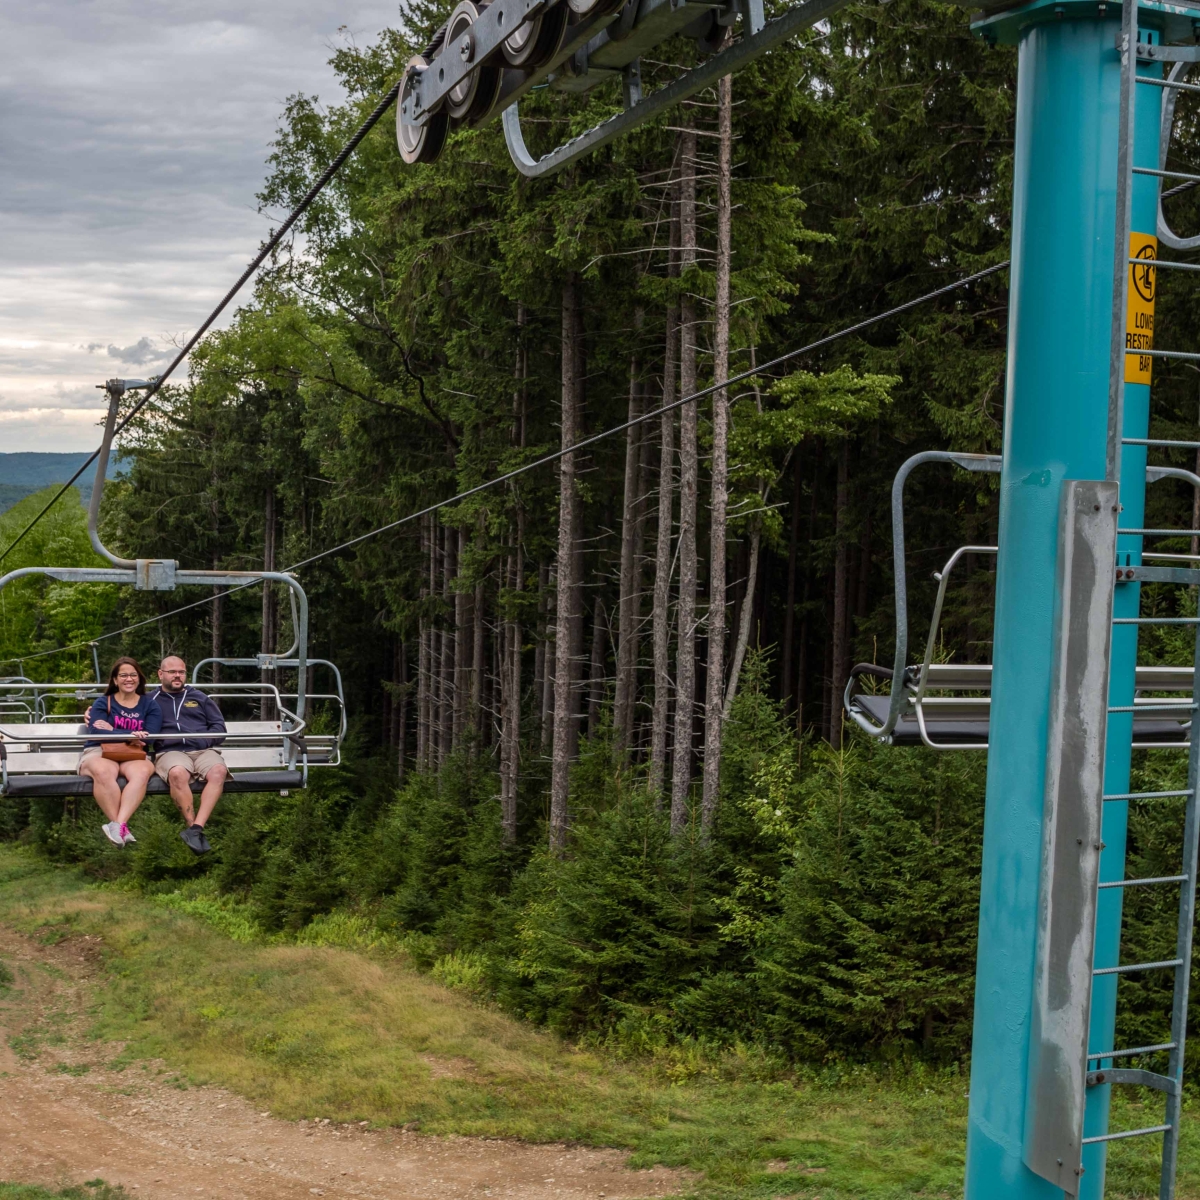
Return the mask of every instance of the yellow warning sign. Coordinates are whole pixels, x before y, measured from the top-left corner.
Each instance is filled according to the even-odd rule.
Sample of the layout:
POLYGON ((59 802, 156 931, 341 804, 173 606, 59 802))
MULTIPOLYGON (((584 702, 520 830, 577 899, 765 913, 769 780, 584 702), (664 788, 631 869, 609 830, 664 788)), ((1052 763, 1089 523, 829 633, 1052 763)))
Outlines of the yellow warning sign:
MULTIPOLYGON (((1156 270, 1153 264, 1157 257, 1157 237, 1133 231, 1130 236, 1130 258, 1138 261, 1129 265, 1126 322, 1126 350, 1149 350, 1153 348, 1156 270)), ((1150 385, 1153 359, 1150 355, 1126 353, 1124 382, 1150 385)))

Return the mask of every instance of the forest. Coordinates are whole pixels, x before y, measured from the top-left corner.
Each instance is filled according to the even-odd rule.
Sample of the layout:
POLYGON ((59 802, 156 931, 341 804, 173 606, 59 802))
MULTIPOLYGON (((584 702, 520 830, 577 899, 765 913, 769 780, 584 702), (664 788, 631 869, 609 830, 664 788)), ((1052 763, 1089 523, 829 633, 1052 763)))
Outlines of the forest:
MULTIPOLYGON (((455 133, 438 164, 404 168, 387 122, 375 129, 260 276, 253 296, 129 428, 101 515, 105 542, 120 552, 213 568, 285 569, 433 505, 437 509, 298 569, 312 605, 311 653, 341 666, 352 720, 342 766, 318 773, 304 792, 227 797, 210 826, 215 853, 198 863, 178 843, 169 799, 147 801, 132 852, 104 848, 91 813, 58 801, 0 801, 0 833, 126 886, 181 895, 271 935, 292 935, 332 913, 350 913, 395 936, 422 970, 531 1021, 634 1054, 748 1046, 789 1061, 874 1058, 958 1062, 969 1047, 985 757, 875 746, 842 722, 841 695, 855 662, 890 664, 895 635, 889 487, 900 463, 925 448, 998 453, 1003 432, 1007 274, 1002 270, 845 338, 825 338, 1008 258, 1015 54, 972 37, 967 9, 931 0, 854 5, 654 124, 541 182, 513 171, 498 123, 455 133), (448 506, 446 499, 620 424, 624 431, 448 506), (711 394, 648 421, 636 419, 710 386, 711 394)), ((100 652, 199 658, 282 650, 292 634, 287 604, 273 588, 163 594, 21 581, 0 597, 0 670, 59 680, 91 678, 89 639, 143 621, 100 652)), ((447 13, 430 0, 411 0, 397 29, 364 46, 347 36, 329 63, 343 102, 294 95, 282 115, 258 202, 269 216, 290 209, 447 13)), ((922 639, 938 570, 960 544, 996 544, 995 480, 939 466, 909 484, 909 604, 922 639)), ((937 654, 965 662, 990 662, 992 557, 973 554, 950 591, 937 654)), ((547 149, 617 109, 619 81, 581 97, 543 89, 524 105, 535 149, 547 149)), ((12 552, 4 566, 94 561, 73 495, 12 552)), ((1156 367, 1155 436, 1196 437, 1196 385, 1187 364, 1156 367)), ((1169 874, 1176 840, 1163 813, 1134 819, 1131 873, 1169 874)), ((1174 940, 1174 910, 1151 898, 1129 897, 1127 939, 1151 959, 1174 940)), ((1188 280, 1166 279, 1158 305, 1164 343, 1200 345, 1188 280)), ((1157 1042, 1162 998, 1155 983, 1132 984, 1123 1037, 1157 1042)), ((1169 480, 1150 492, 1149 523, 1199 526, 1190 489, 1169 480)), ((680 37, 642 71, 648 88, 696 61, 703 48, 680 37)), ((35 495, 0 516, 0 545, 7 545, 46 499, 35 495)), ((1180 162, 1200 151, 1190 97, 1177 111, 1180 162)), ((1196 196, 1185 189, 1168 202, 1176 229, 1196 227, 1196 196)), ((1167 638, 1144 646, 1152 661, 1190 661, 1190 651, 1167 638)), ((1149 752, 1135 763, 1139 777, 1161 779, 1179 768, 1149 752)))

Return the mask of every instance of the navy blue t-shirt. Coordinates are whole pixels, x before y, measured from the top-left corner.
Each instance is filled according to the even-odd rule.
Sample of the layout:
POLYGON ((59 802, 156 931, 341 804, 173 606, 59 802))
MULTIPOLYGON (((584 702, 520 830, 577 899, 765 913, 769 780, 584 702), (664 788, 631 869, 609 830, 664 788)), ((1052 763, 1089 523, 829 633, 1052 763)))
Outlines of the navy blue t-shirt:
MULTIPOLYGON (((105 734, 105 730, 96 728, 96 721, 106 721, 112 726, 114 732, 128 734, 141 732, 151 734, 159 732, 162 727, 162 710, 150 695, 139 696, 137 705, 129 709, 117 700, 116 696, 104 696, 98 697, 87 714, 86 725, 88 733, 105 734)), ((84 747, 93 747, 101 744, 101 740, 88 740, 84 747)))

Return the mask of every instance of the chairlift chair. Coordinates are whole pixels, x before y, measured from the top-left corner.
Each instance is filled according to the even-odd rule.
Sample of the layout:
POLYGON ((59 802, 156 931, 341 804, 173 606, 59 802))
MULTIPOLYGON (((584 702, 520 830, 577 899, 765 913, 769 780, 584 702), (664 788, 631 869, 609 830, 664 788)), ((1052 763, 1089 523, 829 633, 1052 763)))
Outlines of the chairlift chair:
MULTIPOLYGON (((870 737, 890 745, 921 745, 940 750, 987 750, 988 742, 992 664, 935 662, 941 618, 951 571, 968 553, 994 555, 997 547, 976 545, 957 548, 937 574, 938 587, 922 660, 918 665, 908 662, 908 611, 904 521, 904 485, 914 468, 929 463, 949 463, 974 472, 1000 472, 999 456, 930 450, 913 456, 901 466, 891 489, 897 629, 894 666, 859 662, 851 670, 842 701, 847 716, 870 737)), ((1179 748, 1190 741, 1193 666, 1137 666, 1133 724, 1134 749, 1179 748), (1169 712, 1175 702, 1180 715, 1169 712)), ((1200 477, 1181 468, 1153 466, 1146 469, 1147 483, 1174 477, 1200 488, 1200 477)), ((1157 571, 1166 580, 1174 568, 1139 568, 1139 576, 1150 581, 1157 571)), ((1145 553, 1142 558, 1168 562, 1192 556, 1145 553)))
MULTIPOLYGON (((290 590, 294 635, 293 645, 282 655, 259 655, 251 659, 204 659, 192 672, 195 683, 203 666, 258 667, 261 673, 295 670, 295 691, 282 691, 274 682, 211 682, 204 689, 225 704, 269 710, 271 719, 226 719, 227 733, 219 736, 219 748, 230 770, 225 792, 286 791, 307 786, 309 767, 337 765, 346 729, 344 693, 337 666, 324 659, 308 659, 308 602, 303 588, 293 574, 271 571, 181 570, 175 560, 121 558, 105 548, 98 534, 98 515, 120 400, 126 391, 150 386, 152 381, 113 379, 104 384, 110 401, 88 514, 88 532, 93 548, 113 566, 100 568, 25 567, 0 576, 0 591, 14 579, 40 575, 61 581, 116 583, 150 591, 171 591, 180 586, 279 582, 290 590), (331 670, 334 690, 314 694, 307 685, 311 668, 331 670), (332 732, 313 729, 314 704, 332 712, 332 732)), ((96 738, 82 724, 88 707, 103 690, 97 648, 92 645, 97 681, 84 683, 37 683, 23 676, 0 680, 0 796, 73 797, 92 794, 92 778, 77 774, 83 743, 96 738)), ((155 775, 147 787, 150 794, 168 793, 167 785, 155 775)), ((105 741, 132 740, 136 735, 105 734, 105 741)))

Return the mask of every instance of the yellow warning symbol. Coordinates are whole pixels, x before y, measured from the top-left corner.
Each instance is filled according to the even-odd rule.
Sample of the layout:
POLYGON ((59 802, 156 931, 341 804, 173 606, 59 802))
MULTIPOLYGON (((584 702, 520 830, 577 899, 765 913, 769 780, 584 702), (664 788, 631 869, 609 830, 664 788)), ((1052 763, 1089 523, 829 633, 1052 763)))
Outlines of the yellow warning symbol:
MULTIPOLYGON (((1126 350, 1149 350, 1153 348, 1156 270, 1153 264, 1157 257, 1157 237, 1133 231, 1130 236, 1130 258, 1140 260, 1129 265, 1130 274, 1127 287, 1126 350)), ((1150 385, 1151 381, 1153 358, 1146 354, 1127 354, 1125 358, 1125 382, 1150 385)))

